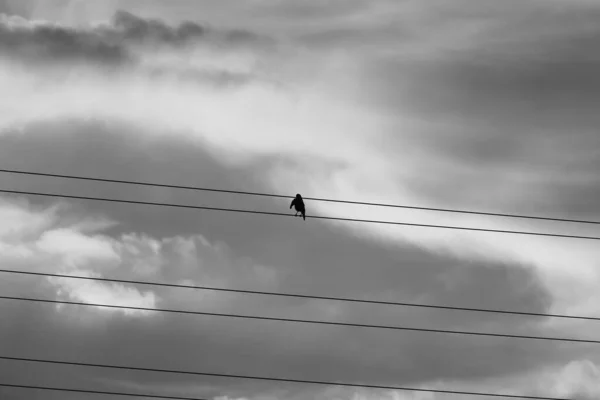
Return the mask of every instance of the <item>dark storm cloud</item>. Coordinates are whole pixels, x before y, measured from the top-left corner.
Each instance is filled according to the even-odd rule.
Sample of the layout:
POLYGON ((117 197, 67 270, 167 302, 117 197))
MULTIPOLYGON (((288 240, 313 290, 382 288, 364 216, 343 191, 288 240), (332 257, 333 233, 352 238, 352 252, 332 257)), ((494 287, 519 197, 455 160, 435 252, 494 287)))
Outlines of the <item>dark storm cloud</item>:
POLYGON ((186 21, 176 26, 171 26, 163 21, 156 19, 145 19, 126 11, 117 11, 114 16, 112 27, 119 33, 124 40, 130 40, 136 42, 152 42, 173 45, 183 45, 195 40, 200 40, 205 38, 210 35, 211 40, 219 39, 223 41, 223 44, 247 44, 256 43, 266 39, 266 38, 245 30, 225 30, 219 31, 207 26, 204 26, 194 22, 186 21))
MULTIPOLYGON (((405 295, 414 296, 408 281, 419 287, 433 284, 430 274, 447 273, 457 261, 438 260, 429 270, 430 263, 437 257, 409 247, 391 248, 358 239, 345 232, 314 220, 300 226, 296 219, 204 211, 175 210, 163 207, 142 207, 85 202, 80 204, 104 212, 122 223, 113 232, 141 231, 160 237, 208 232, 213 240, 225 241, 238 254, 247 255, 257 262, 266 265, 280 266, 289 265, 291 275, 299 270, 299 276, 292 279, 312 288, 315 292, 332 291, 342 296, 341 288, 335 282, 339 275, 330 276, 326 274, 316 281, 306 271, 319 275, 322 270, 343 271, 350 287, 342 286, 348 290, 368 293, 382 289, 379 285, 400 282, 406 284, 405 295), (367 273, 370 267, 379 273, 367 273), (406 274, 412 275, 410 279, 401 279, 406 274), (317 250, 319 256, 308 249, 317 250), (287 231, 290 235, 278 235, 287 231)), ((8 168, 82 175, 217 188, 232 188, 243 191, 273 192, 262 176, 270 167, 271 158, 238 167, 225 166, 213 155, 192 142, 163 139, 139 139, 133 127, 116 123, 69 123, 43 124, 27 129, 28 134, 15 133, 3 135, 0 155, 8 168)), ((129 199, 143 198, 148 201, 225 207, 282 212, 289 212, 289 203, 295 193, 290 193, 290 200, 259 197, 117 185, 2 174, 0 179, 6 186, 26 190, 34 188, 44 191, 129 199)), ((472 276, 488 276, 491 281, 500 280, 510 282, 512 278, 493 269, 476 272, 468 265, 464 265, 472 276)), ((521 298, 535 309, 544 309, 545 295, 542 302, 535 304, 538 300, 521 298)), ((506 307, 511 308, 517 304, 507 303, 506 307)))
MULTIPOLYGON (((404 105, 417 112, 424 113, 460 115, 476 119, 502 118, 503 123, 519 122, 532 112, 538 118, 544 114, 548 119, 558 110, 562 111, 552 123, 567 118, 569 124, 579 121, 593 109, 591 103, 599 98, 600 86, 595 76, 600 60, 594 51, 600 43, 600 30, 596 23, 600 15, 600 7, 591 5, 585 6, 538 8, 533 16, 529 12, 522 17, 507 15, 507 21, 503 22, 499 18, 481 17, 482 28, 480 34, 465 37, 466 44, 460 44, 460 49, 453 49, 452 44, 441 43, 433 58, 416 58, 406 57, 401 54, 374 65, 383 81, 395 80, 402 84, 402 90, 382 92, 389 95, 388 100, 399 99, 393 95, 404 95, 412 100, 404 105), (514 120, 505 120, 511 115, 514 120)), ((477 16, 461 20, 451 20, 456 25, 470 21, 477 16)), ((425 38, 416 33, 411 37, 417 40, 425 38)))
MULTIPOLYGON (((385 383, 418 382, 429 379, 468 379, 528 369, 552 357, 550 347, 543 344, 464 337, 442 337, 319 327, 199 318, 188 319, 166 316, 170 323, 156 325, 148 332, 146 323, 114 322, 110 332, 87 333, 63 331, 59 323, 46 320, 46 335, 18 339, 27 329, 18 329, 15 336, 2 341, 11 344, 12 351, 36 352, 50 337, 74 336, 60 345, 53 341, 56 358, 65 354, 102 362, 130 363, 144 353, 143 363, 189 369, 203 369, 272 375, 385 383), (76 354, 68 350, 68 344, 77 339, 80 344, 76 354), (451 362, 460 364, 461 368, 449 368, 451 362)), ((202 233, 211 241, 223 241, 231 248, 232 259, 248 257, 248 262, 232 262, 232 271, 250 268, 253 263, 275 268, 280 277, 276 289, 267 282, 247 280, 232 275, 227 286, 249 289, 274 290, 313 294, 406 301, 425 295, 430 304, 476 305, 543 312, 548 305, 548 295, 531 272, 500 265, 466 265, 408 247, 391 249, 363 241, 315 221, 264 217, 257 221, 255 216, 79 202, 88 211, 104 213, 122 223, 110 232, 115 237, 122 232, 139 231, 156 237, 202 233)), ((222 166, 211 155, 192 145, 170 140, 140 140, 129 127, 118 124, 78 124, 71 122, 28 129, 28 134, 3 136, 0 154, 8 167, 86 175, 256 191, 267 190, 260 178, 260 164, 235 168, 222 166)), ((71 181, 2 175, 1 186, 17 189, 239 208, 286 212, 289 201, 166 191, 117 185, 88 185, 71 181)), ((338 319, 346 321, 477 330, 530 331, 525 325, 535 325, 535 319, 523 318, 512 322, 508 329, 496 315, 484 315, 346 305, 339 309, 338 319)), ((302 300, 240 299, 222 311, 286 317, 307 317, 328 304, 302 300)), ((202 283, 202 270, 182 273, 167 271, 159 278, 176 282, 184 277, 202 283)), ((203 309, 199 300, 193 309, 203 309)))
POLYGON ((209 28, 193 22, 186 22, 172 26, 158 19, 145 19, 125 11, 117 11, 110 24, 86 28, 77 28, 43 22, 33 23, 17 17, 4 17, 0 22, 0 49, 5 56, 22 58, 26 60, 65 61, 73 60, 97 62, 116 65, 134 60, 136 56, 133 46, 166 46, 170 48, 188 45, 198 41, 207 41, 214 45, 241 46, 264 42, 267 40, 250 32, 233 30, 226 31, 209 28))
POLYGON ((76 59, 93 61, 112 64, 127 61, 129 57, 127 50, 118 44, 108 42, 96 33, 53 25, 37 25, 31 26, 13 23, 5 19, 0 25, 0 49, 4 57, 8 55, 37 60, 71 60, 76 59))
POLYGON ((442 166, 423 165, 424 173, 410 184, 415 192, 436 198, 447 205, 464 206, 481 204, 498 186, 513 194, 521 192, 521 198, 505 196, 507 204, 496 204, 499 209, 511 209, 516 212, 592 218, 600 212, 595 198, 600 194, 600 180, 593 176, 600 166, 600 158, 597 151, 600 141, 596 128, 600 122, 596 105, 600 100, 600 86, 596 75, 600 65, 600 59, 594 50, 600 45, 600 31, 597 24, 600 13, 598 5, 580 3, 569 6, 546 7, 537 2, 537 8, 521 14, 515 12, 479 15, 473 11, 469 18, 446 20, 458 26, 478 17, 483 27, 477 35, 466 36, 458 49, 440 39, 439 47, 431 50, 431 57, 412 57, 399 54, 380 58, 380 62, 371 64, 372 77, 374 98, 381 106, 410 117, 426 120, 419 132, 419 141, 442 166))
MULTIPOLYGON (((381 384, 415 384, 428 379, 451 379, 468 380, 523 371, 552 360, 554 343, 520 343, 514 340, 430 335, 302 325, 249 321, 227 320, 218 318, 159 315, 147 320, 129 320, 121 316, 99 317, 94 324, 79 323, 92 311, 83 309, 73 310, 71 319, 67 310, 57 315, 46 306, 28 305, 3 306, 3 312, 11 317, 12 325, 0 331, 0 353, 31 357, 174 369, 283 377, 348 381, 381 384)), ((90 370, 97 377, 155 385, 197 383, 214 387, 209 394, 230 393, 243 390, 247 395, 253 391, 282 386, 235 380, 227 382, 210 378, 131 373, 116 371, 90 370)), ((62 373, 57 371, 43 379, 57 384, 74 379, 68 373, 69 367, 64 367, 62 373)), ((89 375, 81 369, 75 370, 84 376, 89 375)), ((287 305, 279 303, 279 307, 285 309, 287 305)), ((199 300, 197 309, 203 308, 199 300)))
POLYGON ((176 27, 171 27, 159 20, 146 20, 126 11, 118 11, 113 18, 113 26, 115 30, 121 31, 123 39, 130 39, 143 41, 146 40, 154 40, 158 42, 173 43, 181 43, 186 41, 203 37, 206 33, 206 28, 191 22, 186 22, 176 27))

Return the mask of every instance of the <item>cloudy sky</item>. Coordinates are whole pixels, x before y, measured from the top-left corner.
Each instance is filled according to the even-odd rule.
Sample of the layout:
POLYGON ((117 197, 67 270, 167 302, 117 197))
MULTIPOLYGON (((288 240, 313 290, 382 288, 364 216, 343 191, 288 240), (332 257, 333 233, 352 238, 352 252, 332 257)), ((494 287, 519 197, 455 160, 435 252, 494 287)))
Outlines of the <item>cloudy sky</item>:
MULTIPOLYGON (((0 168, 276 193, 436 207, 600 220, 599 80, 600 3, 595 0, 37 0, 0 0, 0 168)), ((532 312, 600 316, 600 249, 595 241, 316 220, 10 195, 0 195, 0 268, 110 278, 532 312)), ((0 355, 259 376, 579 399, 600 398, 600 349, 599 345, 393 331, 116 310, 2 300, 0 304, 0 355)), ((1 274, 0 295, 148 307, 512 334, 600 339, 600 322, 330 302, 1 274)), ((0 382, 227 400, 325 399, 354 400, 459 400, 466 396, 371 390, 42 365, 0 360, 0 382)), ((289 200, 172 190, 0 174, 0 189, 34 191, 281 212, 288 212, 289 200)), ((600 236, 600 226, 307 202, 308 215, 315 215, 600 236)), ((89 398, 83 395, 0 388, 1 400, 69 400, 89 398)))

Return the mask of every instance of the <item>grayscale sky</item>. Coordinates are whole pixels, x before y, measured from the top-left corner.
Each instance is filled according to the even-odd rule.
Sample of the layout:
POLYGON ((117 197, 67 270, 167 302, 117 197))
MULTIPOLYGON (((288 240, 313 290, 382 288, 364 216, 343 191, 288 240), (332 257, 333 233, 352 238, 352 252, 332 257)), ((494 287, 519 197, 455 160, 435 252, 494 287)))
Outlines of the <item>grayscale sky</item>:
MULTIPOLYGON (((0 0, 0 168, 289 194, 290 200, 195 192, 0 174, 0 189, 7 189, 285 212, 293 195, 600 220, 600 113, 600 55, 600 2, 591 0, 0 0)), ((600 248, 596 241, 290 218, 9 195, 0 196, 0 268, 257 290, 535 312, 600 316, 600 248)), ((600 399, 600 345, 394 331, 117 310, 0 300, 0 355, 287 378, 582 399, 600 399)), ((600 339, 600 322, 341 303, 0 274, 0 295, 215 312, 526 335, 600 339)), ((0 382, 194 397, 215 400, 459 400, 466 396, 371 390, 42 365, 0 360, 0 382)), ((509 230, 524 230, 600 236, 599 226, 309 202, 307 214, 509 230)), ((0 388, 1 400, 80 400, 84 395, 0 388)))

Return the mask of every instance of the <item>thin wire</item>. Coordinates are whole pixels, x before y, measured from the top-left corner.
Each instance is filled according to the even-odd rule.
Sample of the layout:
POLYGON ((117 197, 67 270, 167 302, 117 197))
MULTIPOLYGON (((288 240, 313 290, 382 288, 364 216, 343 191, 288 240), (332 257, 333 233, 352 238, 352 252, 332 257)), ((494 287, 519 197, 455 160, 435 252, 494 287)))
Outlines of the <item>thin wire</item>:
POLYGON ((600 344, 600 340, 595 340, 571 338, 564 338, 537 336, 504 334, 449 330, 397 326, 364 324, 314 320, 283 318, 221 313, 179 310, 130 306, 111 305, 107 304, 77 302, 58 300, 39 299, 7 296, 6 296, 0 296, 0 299, 46 303, 55 304, 61 304, 91 307, 102 307, 106 308, 168 313, 209 316, 244 319, 284 322, 289 322, 322 325, 354 327, 393 330, 421 332, 476 336, 497 337, 517 339, 527 339, 549 341, 558 341, 575 343, 600 344))
POLYGON ((374 300, 367 300, 352 298, 307 295, 279 292, 258 291, 237 289, 220 288, 204 286, 173 284, 158 282, 127 280, 107 278, 91 277, 23 271, 0 269, 0 273, 5 273, 49 277, 76 279, 127 284, 136 284, 176 288, 214 291, 221 292, 251 294, 286 297, 334 301, 397 306, 463 311, 517 315, 526 316, 534 316, 552 318, 575 319, 581 320, 600 321, 600 317, 570 315, 514 311, 490 309, 434 305, 414 303, 398 302, 374 300))
MULTIPOLYGON (((10 190, 0 190, 0 193, 23 194, 28 195, 76 199, 143 205, 147 205, 191 209, 233 212, 253 214, 269 215, 291 217, 295 216, 291 214, 241 209, 224 208, 203 206, 196 206, 166 203, 150 202, 93 197, 46 193, 22 191, 10 190)), ((320 216, 307 216, 307 218, 327 220, 381 224, 447 229, 498 233, 553 237, 564 238, 579 239, 600 240, 600 237, 557 234, 537 232, 502 230, 479 228, 473 228, 443 225, 422 224, 377 220, 370 220, 320 216)))
MULTIPOLYGON (((72 175, 67 175, 46 173, 6 169, 0 169, 0 172, 27 175, 52 177, 81 180, 111 183, 117 183, 142 186, 158 187, 213 192, 226 193, 278 198, 290 199, 290 196, 257 192, 230 190, 201 187, 153 183, 149 182, 133 181, 102 178, 87 177, 72 175)), ((600 221, 581 220, 513 214, 485 212, 465 210, 412 206, 385 203, 367 202, 310 197, 303 197, 306 200, 325 202, 350 204, 383 207, 409 209, 442 212, 481 215, 514 218, 529 219, 588 224, 600 224, 600 221)))
POLYGON ((39 359, 16 357, 0 356, 0 359, 8 360, 62 365, 127 370, 188 375, 219 377, 242 379, 267 381, 321 385, 390 390, 422 392, 446 394, 454 394, 476 396, 483 396, 509 398, 539 400, 571 400, 573 399, 563 398, 532 396, 524 396, 504 394, 477 392, 458 391, 435 389, 425 389, 394 386, 374 385, 312 380, 305 380, 286 378, 280 378, 256 376, 201 372, 193 371, 150 368, 111 365, 61 361, 55 360, 39 359))
POLYGON ((114 396, 137 397, 176 400, 209 400, 205 398, 182 397, 176 396, 165 396, 146 394, 135 394, 131 393, 115 392, 91 390, 65 388, 42 386, 24 385, 8 384, 0 383, 0 387, 41 390, 50 391, 55 391, 77 393, 94 394, 114 396))

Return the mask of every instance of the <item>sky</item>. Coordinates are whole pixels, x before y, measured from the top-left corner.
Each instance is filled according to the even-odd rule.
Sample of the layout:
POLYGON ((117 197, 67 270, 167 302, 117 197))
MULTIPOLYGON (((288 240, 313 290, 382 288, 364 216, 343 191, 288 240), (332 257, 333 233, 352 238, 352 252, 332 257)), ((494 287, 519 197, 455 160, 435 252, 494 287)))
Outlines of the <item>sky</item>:
MULTIPOLYGON (((0 173, 0 189, 244 209, 287 213, 293 195, 600 221, 600 145, 597 84, 600 4, 594 0, 244 0, 0 0, 0 168, 290 195, 290 200, 16 175, 0 173)), ((307 220, 279 217, 19 195, 0 194, 0 261, 1 269, 227 288, 542 313, 600 316, 600 251, 596 241, 311 219, 312 215, 495 229, 600 236, 600 226, 306 201, 307 220)), ((600 398, 600 346, 591 344, 316 325, 0 300, 0 355, 130 366, 363 384, 590 400, 600 398)), ((599 340, 600 322, 263 296, 1 273, 0 295, 116 305, 451 330, 599 340)), ((367 389, 50 365, 0 360, 0 383, 47 386, 224 400, 459 400, 466 396, 419 392, 367 389)), ((0 388, 1 400, 80 400, 88 395, 0 388)))

